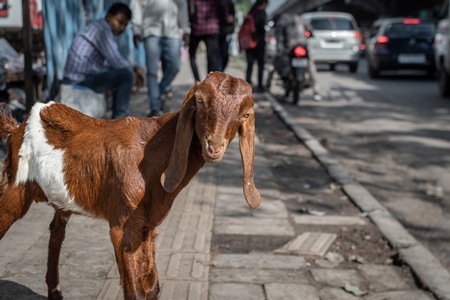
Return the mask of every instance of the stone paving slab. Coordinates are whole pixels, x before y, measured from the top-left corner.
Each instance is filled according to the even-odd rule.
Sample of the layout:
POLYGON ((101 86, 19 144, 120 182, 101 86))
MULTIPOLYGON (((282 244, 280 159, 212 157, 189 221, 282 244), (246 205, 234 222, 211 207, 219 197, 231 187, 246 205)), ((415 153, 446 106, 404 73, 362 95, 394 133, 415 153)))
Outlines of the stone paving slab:
POLYGON ((305 300, 320 300, 317 289, 313 286, 308 285, 290 284, 270 283, 272 284, 266 284, 264 285, 268 300, 300 300, 298 299, 305 300))
POLYGON ((214 234, 228 234, 251 235, 287 236, 294 236, 295 233, 293 228, 287 219, 271 218, 264 218, 242 217, 237 218, 235 217, 216 217, 214 223, 214 234))
POLYGON ((160 300, 186 299, 189 300, 208 300, 208 289, 209 287, 208 282, 199 282, 197 281, 193 282, 189 281, 169 280, 165 280, 161 286, 160 300))
POLYGON ((212 265, 216 268, 234 268, 238 269, 243 268, 274 269, 295 269, 302 268, 306 267, 306 263, 304 258, 300 256, 282 255, 254 254, 220 254, 215 256, 212 260, 212 265))
POLYGON ((209 300, 226 300, 237 299, 254 300, 258 300, 265 299, 265 294, 262 285, 253 284, 231 283, 212 283, 210 286, 209 300))
MULTIPOLYGON (((215 215, 218 216, 228 216, 232 217, 245 216, 250 216, 256 218, 288 218, 288 212, 285 205, 283 201, 277 200, 269 200, 262 196, 264 200, 259 207, 255 210, 250 209, 245 201, 245 198, 242 196, 242 198, 237 197, 232 199, 227 199, 231 196, 223 194, 219 194, 217 204, 216 202, 215 215)), ((242 191, 240 191, 241 195, 242 195, 242 191)))
POLYGON ((383 292, 391 290, 407 290, 411 288, 403 279, 400 271, 398 267, 382 265, 367 264, 358 266, 358 269, 362 271, 363 276, 368 280, 369 284, 369 290, 376 292, 383 292))
POLYGON ((347 292, 341 288, 326 287, 319 291, 319 295, 321 300, 355 300, 362 299, 347 292))
POLYGON ((381 293, 370 295, 365 296, 365 300, 431 300, 431 298, 422 291, 418 290, 413 290, 415 291, 396 291, 381 293))
POLYGON ((338 236, 335 234, 319 232, 304 232, 280 248, 276 249, 273 253, 286 254, 294 254, 308 256, 317 256, 322 257, 326 253, 328 249, 338 236))
POLYGON ((255 269, 249 268, 243 269, 212 268, 210 271, 210 276, 209 281, 213 283, 242 283, 257 284, 280 283, 309 284, 310 282, 310 277, 307 270, 299 269, 300 270, 284 269, 255 269))
POLYGON ((339 226, 354 225, 365 225, 368 223, 360 217, 354 216, 334 216, 330 215, 326 216, 302 215, 297 215, 292 218, 296 224, 320 225, 335 225, 339 226))
POLYGON ((311 272, 312 276, 315 281, 329 286, 341 288, 345 286, 345 283, 347 283, 360 287, 361 290, 366 290, 366 283, 357 270, 349 269, 312 269, 311 272))

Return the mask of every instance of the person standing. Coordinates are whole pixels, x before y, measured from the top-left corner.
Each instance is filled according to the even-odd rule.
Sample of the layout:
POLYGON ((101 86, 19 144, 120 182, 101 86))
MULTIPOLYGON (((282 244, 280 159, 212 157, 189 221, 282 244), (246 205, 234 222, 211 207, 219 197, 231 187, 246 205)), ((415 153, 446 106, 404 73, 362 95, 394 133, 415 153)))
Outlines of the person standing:
MULTIPOLYGON (((235 25, 233 21, 233 23, 229 23, 224 20, 224 18, 221 18, 219 26, 219 39, 218 37, 219 44, 219 48, 218 57, 219 55, 218 63, 218 67, 219 71, 224 71, 228 63, 229 57, 229 44, 231 40, 232 34, 234 33, 235 25)), ((229 14, 235 18, 235 9, 233 0, 227 0, 229 14)))
POLYGON ((135 81, 143 82, 142 72, 139 67, 134 66, 121 55, 114 37, 122 34, 125 30, 132 16, 131 10, 126 4, 120 3, 114 3, 109 9, 105 18, 92 22, 76 35, 70 48, 64 70, 62 84, 78 85, 87 87, 98 93, 103 93, 109 90, 113 91, 112 119, 123 117, 129 115, 129 103, 133 85, 135 81))
POLYGON ((207 54, 207 72, 218 71, 218 47, 219 25, 221 18, 227 23, 234 23, 234 17, 229 14, 227 0, 187 0, 188 4, 189 18, 190 26, 191 30, 189 46, 189 55, 191 68, 196 81, 200 81, 200 78, 196 62, 196 53, 198 46, 201 41, 205 42, 207 54))
POLYGON ((264 92, 265 90, 263 83, 264 64, 265 56, 265 30, 266 18, 267 16, 265 10, 268 4, 268 0, 257 0, 247 14, 251 14, 253 16, 256 30, 255 34, 257 39, 257 46, 253 49, 249 49, 245 50, 246 52, 247 65, 246 76, 246 81, 250 84, 252 84, 251 76, 252 78, 253 65, 256 60, 258 66, 257 87, 253 90, 256 92, 264 92))
POLYGON ((130 6, 133 12, 133 19, 132 19, 134 35, 133 39, 136 47, 141 40, 143 41, 145 50, 148 94, 150 105, 150 112, 149 116, 159 116, 163 114, 165 109, 164 103, 166 94, 170 92, 172 82, 180 70, 181 64, 181 52, 182 42, 181 35, 186 43, 189 32, 187 14, 186 0, 131 0, 130 6), (158 83, 158 74, 160 63, 162 67, 162 78, 158 83))

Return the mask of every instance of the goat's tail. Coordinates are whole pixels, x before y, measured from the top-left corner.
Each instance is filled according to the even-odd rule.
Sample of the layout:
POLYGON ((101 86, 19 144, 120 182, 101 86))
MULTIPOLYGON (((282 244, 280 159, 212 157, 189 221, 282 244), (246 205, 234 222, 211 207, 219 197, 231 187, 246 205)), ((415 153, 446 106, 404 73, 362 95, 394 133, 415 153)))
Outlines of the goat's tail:
POLYGON ((6 103, 0 103, 0 138, 5 139, 17 128, 17 123, 16 119, 13 118, 11 111, 9 107, 6 103))

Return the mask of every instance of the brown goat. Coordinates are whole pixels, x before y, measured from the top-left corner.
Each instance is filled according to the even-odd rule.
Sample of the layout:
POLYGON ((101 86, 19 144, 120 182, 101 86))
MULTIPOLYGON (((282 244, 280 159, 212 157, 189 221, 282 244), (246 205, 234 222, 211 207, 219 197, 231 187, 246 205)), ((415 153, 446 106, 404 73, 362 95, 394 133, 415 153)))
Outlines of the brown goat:
POLYGON ((114 248, 125 299, 157 299, 159 291, 158 275, 156 270, 154 241, 157 227, 167 215, 175 198, 206 162, 216 163, 221 160, 227 147, 238 131, 243 167, 243 182, 245 199, 250 207, 254 209, 260 205, 260 196, 254 185, 254 116, 252 91, 250 85, 243 80, 218 72, 213 72, 202 82, 195 84, 186 94, 181 110, 156 118, 142 118, 126 117, 115 120, 102 120, 91 118, 60 103, 36 104, 24 122, 18 127, 7 106, 0 106, 0 136, 7 139, 8 154, 4 162, 3 177, 0 184, 0 240, 14 222, 25 215, 33 200, 37 202, 47 202, 55 208, 55 214, 50 226, 51 234, 49 243, 48 266, 46 278, 49 299, 62 299, 58 270, 59 255, 67 223, 72 213, 104 219, 109 223, 111 240, 114 248))

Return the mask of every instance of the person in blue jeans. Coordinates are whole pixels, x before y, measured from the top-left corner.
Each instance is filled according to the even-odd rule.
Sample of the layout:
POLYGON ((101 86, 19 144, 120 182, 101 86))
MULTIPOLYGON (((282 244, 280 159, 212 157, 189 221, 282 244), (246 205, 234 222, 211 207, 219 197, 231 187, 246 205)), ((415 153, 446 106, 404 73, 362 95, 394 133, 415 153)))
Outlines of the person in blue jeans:
POLYGON ((133 20, 134 41, 136 48, 141 40, 143 42, 145 50, 148 94, 150 105, 150 112, 149 116, 161 116, 167 109, 165 101, 166 95, 170 92, 172 83, 181 68, 181 59, 182 37, 186 42, 189 33, 189 29, 187 19, 187 11, 186 0, 131 0, 130 7, 133 12, 133 20), (161 79, 158 83, 158 73, 160 66, 161 61, 162 75, 161 79))
POLYGON ((114 3, 107 12, 105 18, 92 22, 76 35, 70 48, 65 66, 62 84, 78 85, 87 87, 98 93, 102 93, 112 89, 113 96, 112 119, 123 117, 129 115, 129 103, 133 86, 135 82, 143 82, 142 71, 136 66, 134 66, 121 55, 114 37, 123 33, 132 16, 130 8, 126 5, 122 3, 114 3))

